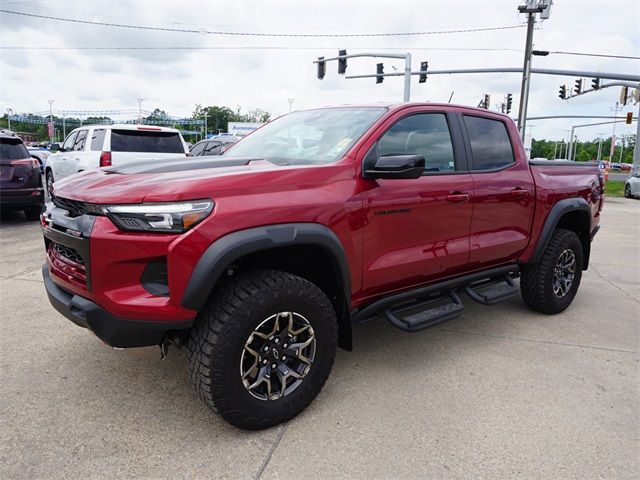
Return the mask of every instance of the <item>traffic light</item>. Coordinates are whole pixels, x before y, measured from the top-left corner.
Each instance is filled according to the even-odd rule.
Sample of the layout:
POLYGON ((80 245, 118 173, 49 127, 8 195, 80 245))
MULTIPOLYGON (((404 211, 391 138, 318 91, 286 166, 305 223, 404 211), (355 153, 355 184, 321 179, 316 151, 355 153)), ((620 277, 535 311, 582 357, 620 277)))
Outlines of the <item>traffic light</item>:
POLYGON ((482 104, 484 109, 489 109, 490 103, 490 95, 486 94, 484 94, 483 100, 482 104))
POLYGON ((506 105, 505 109, 507 114, 508 114, 511 112, 513 97, 511 93, 508 93, 506 97, 506 105))
MULTIPOLYGON (((338 60, 338 74, 345 74, 347 66, 347 59, 345 58, 341 58, 339 59, 338 60)), ((344 50, 339 50, 339 56, 346 56, 348 51, 344 50)))
MULTIPOLYGON (((425 61, 420 63, 420 70, 421 72, 426 72, 428 68, 428 63, 429 62, 425 61)), ((427 74, 425 73, 421 73, 419 76, 419 83, 425 83, 427 79, 427 74)))
POLYGON ((626 115, 626 124, 632 124, 633 120, 633 112, 627 112, 626 115))
POLYGON ((582 86, 583 80, 581 79, 576 79, 575 82, 574 91, 575 95, 578 95, 582 93, 582 86))
POLYGON ((627 86, 623 86, 621 90, 620 97, 619 102, 620 100, 620 104, 624 106, 625 105, 627 104, 628 92, 628 88, 627 86))
POLYGON ((376 84, 379 84, 383 82, 384 78, 382 75, 384 74, 384 67, 383 63, 378 63, 377 65, 377 69, 376 84))
POLYGON ((318 56, 317 65, 317 75, 318 79, 322 80, 325 76, 326 70, 326 63, 323 56, 319 57, 318 56))
POLYGON ((592 79, 592 89, 594 90, 598 90, 600 87, 600 80, 599 78, 596 78, 592 79))
POLYGON ((559 89, 559 95, 557 96, 563 100, 565 100, 567 97, 567 90, 565 85, 561 85, 559 89))

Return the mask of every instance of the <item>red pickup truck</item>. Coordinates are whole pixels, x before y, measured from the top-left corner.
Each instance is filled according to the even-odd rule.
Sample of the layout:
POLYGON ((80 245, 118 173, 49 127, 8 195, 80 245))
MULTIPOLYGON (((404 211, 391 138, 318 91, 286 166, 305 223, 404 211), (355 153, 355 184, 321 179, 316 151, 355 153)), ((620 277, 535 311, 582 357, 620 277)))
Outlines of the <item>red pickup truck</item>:
POLYGON ((465 297, 488 305, 519 293, 530 308, 548 314, 561 312, 571 304, 589 260, 591 241, 598 228, 603 201, 603 180, 595 164, 555 161, 527 161, 516 127, 507 116, 473 108, 431 103, 337 107, 295 112, 263 126, 219 157, 145 162, 84 172, 57 183, 41 217, 47 256, 43 272, 49 299, 57 310, 113 347, 160 346, 164 355, 169 344, 188 347, 190 378, 204 402, 232 424, 245 429, 264 429, 294 417, 314 399, 330 374, 337 347, 352 348, 352 325, 382 316, 401 329, 412 333, 461 314, 465 297))

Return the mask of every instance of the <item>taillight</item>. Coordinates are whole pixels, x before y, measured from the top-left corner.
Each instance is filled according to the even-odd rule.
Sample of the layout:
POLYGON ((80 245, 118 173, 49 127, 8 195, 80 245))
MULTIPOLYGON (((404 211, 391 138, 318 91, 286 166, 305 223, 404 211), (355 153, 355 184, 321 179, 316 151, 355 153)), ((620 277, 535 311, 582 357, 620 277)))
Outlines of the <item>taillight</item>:
POLYGON ((31 166, 35 168, 39 168, 40 164, 38 160, 31 158, 27 159, 23 159, 10 161, 12 166, 19 165, 27 165, 31 166))
POLYGON ((111 152, 107 151, 103 151, 100 156, 99 163, 100 167, 105 167, 110 166, 112 165, 111 152))

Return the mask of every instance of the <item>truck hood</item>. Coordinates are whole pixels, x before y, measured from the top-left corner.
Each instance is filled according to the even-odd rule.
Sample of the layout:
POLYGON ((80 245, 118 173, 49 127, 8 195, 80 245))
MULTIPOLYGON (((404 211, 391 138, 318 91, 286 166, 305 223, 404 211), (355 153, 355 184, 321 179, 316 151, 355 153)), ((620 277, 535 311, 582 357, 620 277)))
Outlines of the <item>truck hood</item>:
POLYGON ((221 190, 246 186, 248 175, 272 172, 277 176, 280 171, 307 167, 294 167, 280 166, 265 160, 252 158, 242 158, 206 157, 198 159, 168 159, 147 161, 129 165, 89 170, 57 182, 54 187, 54 195, 63 198, 98 204, 131 203, 173 201, 202 198, 211 198, 221 190))

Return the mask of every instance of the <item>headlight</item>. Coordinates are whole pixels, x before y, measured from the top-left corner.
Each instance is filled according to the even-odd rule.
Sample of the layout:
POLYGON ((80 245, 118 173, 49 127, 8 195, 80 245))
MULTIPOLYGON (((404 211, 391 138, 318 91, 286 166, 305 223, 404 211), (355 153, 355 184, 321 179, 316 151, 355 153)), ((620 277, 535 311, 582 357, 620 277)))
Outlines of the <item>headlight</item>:
POLYGON ((116 205, 102 207, 102 211, 120 228, 124 230, 171 233, 180 233, 185 232, 199 223, 210 214, 215 204, 212 200, 196 200, 176 203, 148 203, 129 205, 116 205))

